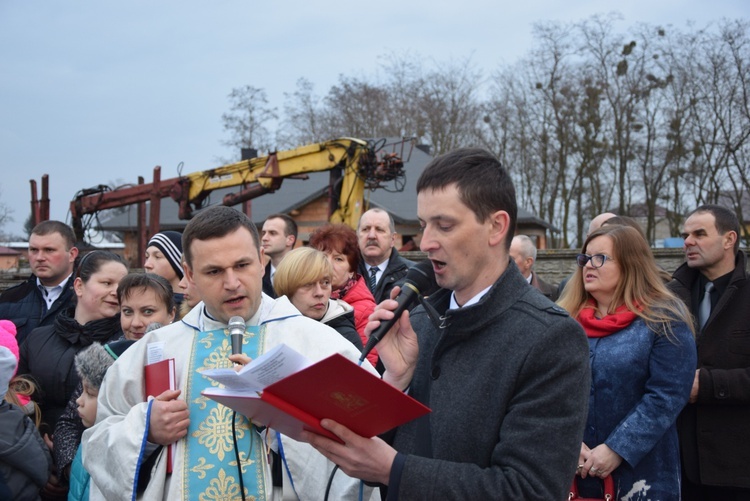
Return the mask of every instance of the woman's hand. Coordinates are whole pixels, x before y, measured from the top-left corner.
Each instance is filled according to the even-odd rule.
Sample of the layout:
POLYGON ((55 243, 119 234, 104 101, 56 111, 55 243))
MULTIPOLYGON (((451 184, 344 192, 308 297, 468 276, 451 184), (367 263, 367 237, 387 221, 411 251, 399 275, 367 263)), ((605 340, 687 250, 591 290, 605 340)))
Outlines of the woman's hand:
POLYGON ((586 444, 582 442, 581 446, 581 450, 579 455, 578 466, 576 472, 577 474, 581 475, 583 467, 590 454, 590 448, 586 444))
MULTIPOLYGON (((580 471, 581 477, 585 479, 588 474, 594 477, 604 478, 610 475, 622 462, 622 457, 613 451, 605 444, 601 444, 590 451, 580 471)), ((583 455, 583 446, 582 453, 583 455)))

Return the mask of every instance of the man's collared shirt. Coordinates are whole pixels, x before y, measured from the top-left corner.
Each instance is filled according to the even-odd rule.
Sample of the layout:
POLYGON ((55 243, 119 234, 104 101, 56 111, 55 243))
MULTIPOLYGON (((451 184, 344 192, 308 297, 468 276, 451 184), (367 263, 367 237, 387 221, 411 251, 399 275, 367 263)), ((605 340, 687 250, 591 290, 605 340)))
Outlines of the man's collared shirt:
POLYGON ((38 277, 36 278, 37 285, 41 292, 45 300, 48 310, 52 307, 53 303, 62 295, 63 291, 63 285, 66 284, 72 275, 72 272, 59 284, 55 286, 50 287, 43 285, 38 277))

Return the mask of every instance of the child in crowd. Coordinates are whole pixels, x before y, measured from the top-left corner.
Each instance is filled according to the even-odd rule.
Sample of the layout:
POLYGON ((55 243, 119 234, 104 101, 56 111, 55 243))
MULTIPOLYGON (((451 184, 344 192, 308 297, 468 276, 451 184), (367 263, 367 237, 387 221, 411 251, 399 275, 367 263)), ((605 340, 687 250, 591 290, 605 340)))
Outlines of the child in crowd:
MULTIPOLYGON (((15 370, 8 384, 8 389, 4 398, 9 402, 21 408, 34 422, 38 428, 41 420, 41 413, 38 407, 31 397, 36 390, 36 385, 29 379, 25 377, 16 375, 17 369, 15 370)), ((17 332, 15 324, 8 320, 0 320, 0 345, 8 348, 18 363, 19 357, 19 349, 16 337, 17 332)))
MULTIPOLYGON (((122 353, 135 341, 126 339, 103 346, 96 342, 75 356, 75 366, 83 386, 83 392, 77 400, 79 414, 85 428, 91 427, 96 422, 97 400, 100 386, 107 370, 122 353)), ((90 476, 83 466, 80 444, 72 464, 70 473, 68 499, 84 501, 89 499, 89 492, 90 476)))
POLYGON ((9 389, 8 385, 17 368, 17 355, 5 346, 0 346, 0 394, 3 398, 0 402, 0 480, 11 494, 10 500, 40 500, 40 489, 45 486, 51 473, 52 461, 49 451, 33 422, 21 409, 4 398, 9 389))

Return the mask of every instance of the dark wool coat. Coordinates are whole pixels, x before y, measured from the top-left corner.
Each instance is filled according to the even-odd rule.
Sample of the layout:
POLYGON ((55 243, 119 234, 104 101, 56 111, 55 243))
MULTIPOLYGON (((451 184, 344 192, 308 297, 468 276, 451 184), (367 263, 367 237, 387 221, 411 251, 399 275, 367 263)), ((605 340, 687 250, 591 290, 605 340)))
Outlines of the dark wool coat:
POLYGON ((52 462, 49 451, 33 423, 20 408, 5 401, 0 401, 0 475, 4 480, 12 495, 11 499, 23 501, 40 499, 39 490, 46 484, 51 471, 52 462))
MULTIPOLYGON (((390 291, 397 285, 401 284, 408 271, 415 263, 400 256, 396 249, 392 248, 388 264, 376 286, 373 296, 376 304, 378 304, 384 300, 390 298, 390 291)), ((363 259, 360 259, 359 272, 364 278, 367 284, 367 278, 369 274, 363 259)))
POLYGON ((431 414, 398 428, 392 444, 399 453, 393 467, 387 499, 419 500, 454 499, 562 500, 566 497, 575 472, 583 436, 590 383, 587 342, 581 327, 561 309, 530 287, 511 260, 506 270, 479 303, 447 312, 451 291, 441 290, 431 295, 428 301, 440 317, 437 328, 422 305, 411 311, 410 319, 419 339, 419 358, 409 391, 411 395, 431 408, 431 414))
POLYGON ((95 342, 104 344, 121 336, 119 314, 113 317, 92 321, 82 326, 74 319, 75 307, 72 306, 58 315, 53 325, 38 328, 34 330, 20 347, 20 359, 17 373, 31 375, 37 384, 38 393, 34 397, 40 407, 42 414, 42 420, 46 425, 43 431, 52 434, 57 421, 67 405, 69 398, 79 383, 79 378, 75 369, 74 358, 79 351, 95 342))
POLYGON ((37 285, 37 277, 32 275, 28 280, 3 292, 0 296, 0 319, 9 319, 16 325, 17 333, 17 339, 19 347, 33 329, 43 326, 52 325, 57 314, 69 307, 73 296, 72 286, 74 279, 72 275, 64 285, 62 293, 48 310, 46 301, 37 285))
POLYGON ((554 302, 558 299, 559 295, 558 290, 558 285, 552 285, 541 279, 536 273, 532 271, 532 276, 531 285, 541 292, 544 296, 554 302))
MULTIPOLYGON (((689 327, 683 323, 673 323, 673 340, 664 335, 656 335, 640 318, 625 329, 601 338, 589 338, 592 382, 587 423, 583 442, 592 449, 603 443, 623 458, 621 465, 612 473, 617 500, 630 495, 633 500, 678 500, 680 489, 680 464, 677 431, 675 421, 688 400, 694 377, 696 356, 694 340, 689 327)), ((601 497, 601 480, 588 478, 579 482, 581 497, 601 497)))
MULTIPOLYGON (((746 255, 740 251, 735 258, 735 268, 727 288, 712 311, 707 323, 697 338, 697 366, 700 370, 698 401, 687 405, 678 422, 684 472, 692 482, 707 485, 750 488, 750 392, 750 287, 746 270, 746 255)), ((694 281, 698 279, 699 271, 684 264, 674 273, 670 288, 693 310, 691 289, 694 281)))

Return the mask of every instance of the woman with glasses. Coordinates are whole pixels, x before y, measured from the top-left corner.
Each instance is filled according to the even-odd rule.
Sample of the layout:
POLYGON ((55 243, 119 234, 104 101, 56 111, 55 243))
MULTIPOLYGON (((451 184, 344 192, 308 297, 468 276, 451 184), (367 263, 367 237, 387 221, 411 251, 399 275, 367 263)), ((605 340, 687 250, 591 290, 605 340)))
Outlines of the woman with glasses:
POLYGON ((589 340, 592 381, 587 422, 577 472, 584 480, 579 482, 581 497, 602 496, 601 479, 612 474, 618 499, 678 500, 680 490, 680 463, 675 420, 688 400, 695 376, 696 352, 690 315, 685 306, 665 286, 648 244, 636 229, 620 225, 606 225, 589 235, 576 261, 579 266, 558 303, 582 324, 589 340))
POLYGON ((325 253, 309 247, 302 247, 290 251, 282 260, 276 270, 273 280, 274 289, 278 297, 286 296, 293 305, 305 316, 326 324, 333 328, 353 344, 361 351, 363 347, 360 337, 354 325, 354 310, 352 306, 340 299, 331 299, 333 269, 325 253))

